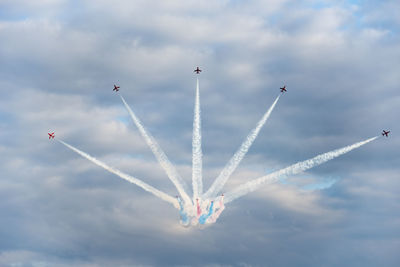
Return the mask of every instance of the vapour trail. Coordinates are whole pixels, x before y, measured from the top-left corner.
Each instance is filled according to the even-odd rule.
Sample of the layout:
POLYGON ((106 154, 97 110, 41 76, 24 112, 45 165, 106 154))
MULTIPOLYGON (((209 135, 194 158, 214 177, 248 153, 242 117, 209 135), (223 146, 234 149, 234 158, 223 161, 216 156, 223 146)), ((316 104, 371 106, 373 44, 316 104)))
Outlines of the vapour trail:
POLYGON ((55 139, 59 142, 88 160, 110 172, 118 176, 123 179, 135 184, 140 187, 146 191, 151 193, 157 197, 163 200, 172 204, 175 208, 179 209, 179 204, 176 199, 165 193, 155 188, 140 180, 122 172, 114 168, 107 165, 101 161, 78 149, 68 144, 61 140, 55 139))
POLYGON ((195 202, 198 197, 202 195, 203 188, 202 177, 202 147, 201 124, 201 117, 200 104, 199 79, 197 79, 196 90, 195 104, 194 111, 193 130, 192 145, 192 175, 193 197, 193 202, 195 202))
POLYGON ((175 168, 172 164, 167 157, 164 152, 156 141, 146 130, 141 122, 129 106, 120 94, 120 97, 135 124, 139 130, 142 136, 145 140, 147 144, 150 148, 161 166, 165 171, 167 175, 172 182, 175 186, 185 203, 191 203, 191 200, 186 192, 188 192, 186 186, 184 182, 177 172, 175 168))
POLYGON ((297 174, 326 162, 359 147, 368 143, 378 138, 378 136, 338 149, 319 155, 311 159, 306 160, 292 165, 286 168, 280 170, 273 173, 248 182, 239 186, 235 189, 225 194, 225 203, 228 203, 238 198, 256 190, 260 188, 264 184, 268 182, 270 183, 275 182, 281 178, 285 176, 297 174))
POLYGON ((278 101, 281 95, 281 93, 275 100, 271 106, 268 110, 259 121, 256 126, 249 134, 245 140, 240 147, 232 157, 221 172, 212 185, 204 195, 204 198, 214 197, 221 191, 223 187, 237 167, 246 154, 256 138, 259 132, 268 119, 270 115, 278 101))

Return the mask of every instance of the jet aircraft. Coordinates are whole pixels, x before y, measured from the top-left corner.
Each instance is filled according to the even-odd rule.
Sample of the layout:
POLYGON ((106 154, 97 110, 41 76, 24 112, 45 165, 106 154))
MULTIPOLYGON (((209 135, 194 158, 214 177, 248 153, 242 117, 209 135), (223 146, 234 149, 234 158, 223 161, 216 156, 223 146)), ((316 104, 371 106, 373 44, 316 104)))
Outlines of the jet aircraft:
POLYGON ((49 137, 49 139, 54 139, 55 135, 54 131, 53 133, 48 133, 49 137))
POLYGON ((199 67, 198 67, 193 71, 197 73, 195 74, 198 74, 203 70, 199 69, 199 67))
POLYGON ((114 89, 112 90, 118 92, 120 87, 121 86, 116 86, 114 83, 114 89))
POLYGON ((284 86, 280 88, 281 92, 287 92, 286 87, 286 85, 284 85, 284 86))
POLYGON ((390 132, 391 131, 387 131, 383 130, 382 135, 383 136, 389 137, 388 136, 388 135, 390 132))

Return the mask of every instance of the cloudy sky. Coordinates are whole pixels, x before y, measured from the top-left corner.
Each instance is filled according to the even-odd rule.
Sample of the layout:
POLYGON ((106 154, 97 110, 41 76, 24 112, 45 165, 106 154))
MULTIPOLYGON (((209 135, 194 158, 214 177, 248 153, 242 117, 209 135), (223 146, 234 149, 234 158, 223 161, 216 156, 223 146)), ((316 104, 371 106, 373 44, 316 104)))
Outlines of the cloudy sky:
POLYGON ((57 0, 0 0, 0 266, 132 266, 136 265, 203 266, 400 266, 400 177, 399 134, 400 4, 399 0, 299 0, 209 1, 179 0, 161 1, 149 0, 79 1, 57 0), (55 131, 57 137, 174 196, 176 191, 135 128, 119 98, 112 91, 113 83, 119 84, 124 97, 161 145, 184 179, 191 183, 191 142, 196 65, 204 70, 200 76, 203 133, 204 185, 208 187, 251 129, 279 94, 279 87, 286 83, 288 91, 279 101, 267 124, 245 158, 228 183, 226 189, 316 155, 378 135, 383 128, 392 130, 390 138, 381 138, 350 153, 281 183, 270 185, 229 204, 217 223, 205 229, 185 228, 179 225, 179 213, 172 206, 83 159, 60 144, 47 139, 47 132, 55 131), (311 190, 329 185, 325 190, 311 190))

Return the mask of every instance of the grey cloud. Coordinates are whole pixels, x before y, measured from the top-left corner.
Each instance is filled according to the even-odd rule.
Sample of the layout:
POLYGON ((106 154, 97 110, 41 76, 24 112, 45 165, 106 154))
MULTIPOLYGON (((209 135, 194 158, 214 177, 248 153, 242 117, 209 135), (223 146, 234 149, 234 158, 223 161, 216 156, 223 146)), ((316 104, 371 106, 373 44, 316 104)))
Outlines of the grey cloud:
POLYGON ((161 3, 157 1, 100 1, 75 4, 68 1, 41 1, 36 3, 3 1, 0 6, 0 87, 2 91, 0 102, 0 170, 0 266, 123 266, 141 265, 322 266, 397 266, 399 262, 398 203, 398 139, 397 134, 398 92, 398 24, 394 12, 398 5, 393 1, 371 8, 377 2, 349 4, 332 1, 321 8, 316 1, 252 1, 217 1, 207 4, 196 1, 176 1, 161 3), (379 140, 303 175, 315 179, 330 176, 341 178, 336 184, 324 191, 305 193, 295 186, 278 184, 266 187, 229 205, 216 225, 205 229, 188 229, 180 227, 176 210, 136 187, 102 170, 62 147, 46 139, 47 131, 54 130, 57 136, 87 152, 173 195, 175 190, 140 137, 119 100, 111 93, 113 83, 118 83, 125 98, 159 142, 189 184, 191 173, 191 137, 195 81, 191 70, 198 65, 204 70, 200 78, 203 125, 205 184, 209 185, 277 95, 279 86, 286 83, 289 91, 282 98, 245 159, 228 183, 227 188, 321 153, 379 134, 383 127, 392 130, 392 137, 379 140))

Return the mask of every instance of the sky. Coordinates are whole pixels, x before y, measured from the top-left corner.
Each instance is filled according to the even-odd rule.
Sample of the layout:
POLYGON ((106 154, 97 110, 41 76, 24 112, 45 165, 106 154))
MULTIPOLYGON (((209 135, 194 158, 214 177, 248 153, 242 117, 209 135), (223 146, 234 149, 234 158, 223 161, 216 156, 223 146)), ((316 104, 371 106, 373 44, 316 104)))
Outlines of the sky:
POLYGON ((103 266, 400 266, 400 179, 399 133, 400 2, 396 0, 346 0, 335 1, 303 0, 205 1, 184 0, 159 1, 149 0, 115 1, 21 0, 0 0, 0 266, 26 267, 103 266), (56 132, 56 137, 174 196, 176 191, 136 129, 119 98, 112 91, 113 84, 119 84, 123 96, 164 150, 187 183, 191 180, 191 139, 196 76, 192 70, 197 66, 203 69, 200 78, 202 119, 204 187, 208 188, 243 140, 279 94, 279 87, 286 83, 288 91, 280 99, 270 118, 239 167, 224 188, 228 190, 240 184, 325 152, 377 136, 384 129, 392 130, 389 138, 381 138, 334 160, 284 181, 270 185, 228 204, 217 223, 204 229, 181 227, 177 210, 167 203, 89 162, 57 142, 48 140, 47 132, 56 132))

